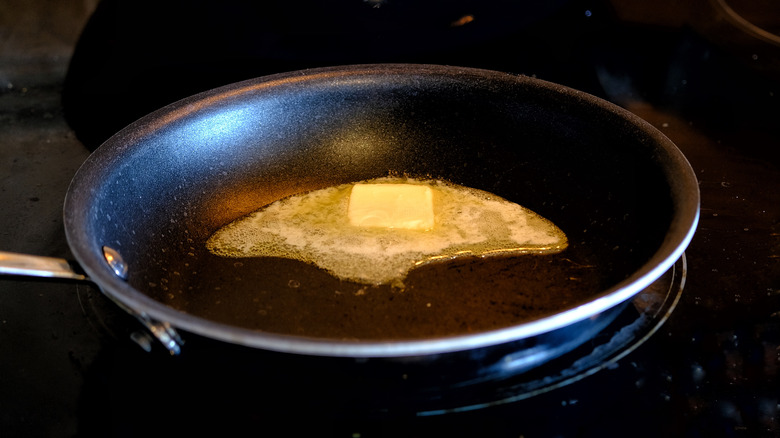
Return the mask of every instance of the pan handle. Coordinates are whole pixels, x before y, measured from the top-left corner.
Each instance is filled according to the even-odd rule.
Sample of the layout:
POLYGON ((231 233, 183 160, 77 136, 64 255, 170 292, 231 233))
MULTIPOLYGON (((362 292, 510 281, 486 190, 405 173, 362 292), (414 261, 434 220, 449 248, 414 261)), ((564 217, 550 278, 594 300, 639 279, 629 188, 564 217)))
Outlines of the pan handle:
POLYGON ((9 252, 0 251, 0 275, 18 275, 35 277, 52 278, 79 280, 88 280, 86 275, 78 271, 78 268, 65 259, 49 257, 28 255, 9 252))
MULTIPOLYGON (((77 265, 61 258, 39 256, 0 251, 0 275, 12 275, 45 278, 53 278, 89 281, 88 277, 79 271, 77 265)), ((174 328, 167 323, 155 321, 145 315, 139 314, 113 298, 109 297, 126 312, 136 317, 157 340, 173 355, 178 355, 183 341, 174 328)), ((109 265, 120 278, 126 278, 127 272, 126 266, 117 252, 108 247, 104 247, 104 254, 109 265)), ((132 339, 147 351, 151 351, 151 344, 149 339, 139 333, 133 333, 132 339)))

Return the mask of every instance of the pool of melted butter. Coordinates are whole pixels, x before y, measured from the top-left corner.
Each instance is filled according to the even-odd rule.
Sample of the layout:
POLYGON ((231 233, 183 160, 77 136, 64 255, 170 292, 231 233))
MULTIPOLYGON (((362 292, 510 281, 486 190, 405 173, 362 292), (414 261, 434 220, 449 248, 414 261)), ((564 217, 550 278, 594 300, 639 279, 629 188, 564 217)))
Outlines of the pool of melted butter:
POLYGON ((568 244, 566 236, 557 226, 534 212, 490 193, 438 180, 387 177, 360 182, 360 184, 403 184, 428 186, 433 193, 434 226, 429 229, 410 229, 356 226, 351 224, 347 214, 353 182, 293 196, 275 202, 218 230, 207 242, 208 249, 215 255, 232 258, 273 257, 287 258, 313 264, 339 278, 371 284, 390 284, 403 288, 403 280, 411 270, 435 261, 470 256, 525 254, 552 254, 564 250, 568 244))

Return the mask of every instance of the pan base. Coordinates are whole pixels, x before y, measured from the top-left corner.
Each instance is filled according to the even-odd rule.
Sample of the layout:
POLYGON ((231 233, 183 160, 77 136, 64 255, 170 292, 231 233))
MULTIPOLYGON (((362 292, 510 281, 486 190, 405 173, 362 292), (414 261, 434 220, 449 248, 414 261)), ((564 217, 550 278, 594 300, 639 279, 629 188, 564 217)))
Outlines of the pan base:
POLYGON ((370 363, 337 362, 348 366, 319 367, 324 363, 313 357, 304 360, 268 353, 268 359, 259 351, 230 350, 227 345, 189 336, 186 354, 172 358, 161 348, 149 354, 139 348, 116 342, 117 337, 127 339, 127 325, 117 325, 116 311, 98 291, 91 287, 80 286, 79 295, 90 318, 109 331, 111 348, 103 355, 110 365, 98 373, 100 383, 105 380, 104 374, 109 373, 114 381, 129 394, 165 397, 184 412, 199 406, 206 400, 224 400, 231 415, 247 414, 246 422, 264 424, 278 412, 302 412, 322 418, 341 419, 346 422, 363 418, 436 417, 446 414, 479 410, 525 400, 569 385, 610 367, 644 343, 665 323, 680 299, 686 279, 685 255, 671 269, 629 303, 606 328, 581 346, 539 367, 503 378, 487 379, 459 384, 438 385, 429 378, 418 379, 412 374, 390 380, 370 363), (263 394, 259 398, 230 402, 238 390, 243 394, 263 394), (143 384, 147 391, 138 394, 137 388, 143 384), (362 374, 352 372, 362 368, 368 370, 362 374))

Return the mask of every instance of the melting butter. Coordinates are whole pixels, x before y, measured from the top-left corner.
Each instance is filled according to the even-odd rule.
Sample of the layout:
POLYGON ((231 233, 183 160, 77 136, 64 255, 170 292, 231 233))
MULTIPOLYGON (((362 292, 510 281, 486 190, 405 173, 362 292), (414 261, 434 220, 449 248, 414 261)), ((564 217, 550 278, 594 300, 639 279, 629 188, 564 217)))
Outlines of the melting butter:
MULTIPOLYGON (((216 255, 235 258, 252 257, 278 257, 294 259, 313 264, 342 279, 374 284, 391 283, 402 288, 402 281, 411 269, 438 260, 467 256, 486 256, 494 254, 552 254, 564 250, 568 244, 565 234, 550 221, 528 209, 487 192, 441 181, 389 177, 331 187, 281 199, 227 225, 216 232, 207 242, 207 248, 216 255), (372 223, 368 227, 350 219, 350 196, 354 186, 374 187, 378 184, 422 186, 431 196, 433 225, 402 227, 372 223)), ((369 205, 376 210, 384 202, 374 200, 370 190, 360 195, 359 206, 369 205)))
POLYGON ((348 203, 347 215, 350 224, 362 227, 374 227, 386 229, 408 229, 427 230, 433 228, 435 221, 433 205, 433 192, 430 186, 419 184, 377 183, 360 183, 354 185, 351 190, 348 203))

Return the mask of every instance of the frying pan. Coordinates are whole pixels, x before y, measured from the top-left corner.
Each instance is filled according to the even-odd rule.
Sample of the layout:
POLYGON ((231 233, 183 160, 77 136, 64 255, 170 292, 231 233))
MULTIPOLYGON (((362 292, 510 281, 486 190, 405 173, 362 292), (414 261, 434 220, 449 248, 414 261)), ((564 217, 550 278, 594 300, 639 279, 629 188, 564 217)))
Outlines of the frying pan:
MULTIPOLYGON (((700 212, 697 180, 685 157, 669 139, 635 115, 586 93, 528 77, 470 68, 393 64, 345 66, 292 72, 245 81, 208 91, 166 106, 121 130, 93 153, 75 175, 65 201, 64 220, 67 239, 84 277, 60 260, 29 258, 25 262, 44 264, 41 275, 90 279, 110 299, 143 322, 174 353, 188 335, 244 348, 306 357, 384 360, 398 364, 475 362, 466 379, 502 372, 520 372, 539 365, 583 343, 609 323, 629 299, 655 281, 679 259, 693 236, 700 212), (293 261, 220 259, 203 250, 206 239, 220 227, 275 200, 303 192, 388 175, 400 175, 440 179, 490 192, 522 205, 551 220, 567 234, 571 246, 557 257, 531 255, 507 259, 458 259, 410 274, 410 287, 401 291, 340 281, 312 266, 293 261), (266 328, 255 324, 276 310, 283 325, 266 328), (513 301, 511 313, 502 307, 502 301, 513 301), (584 281, 576 295, 568 289, 584 281), (58 274, 47 262, 60 264, 58 274)), ((6 273, 30 273, 22 256, 3 254, 6 273)))

